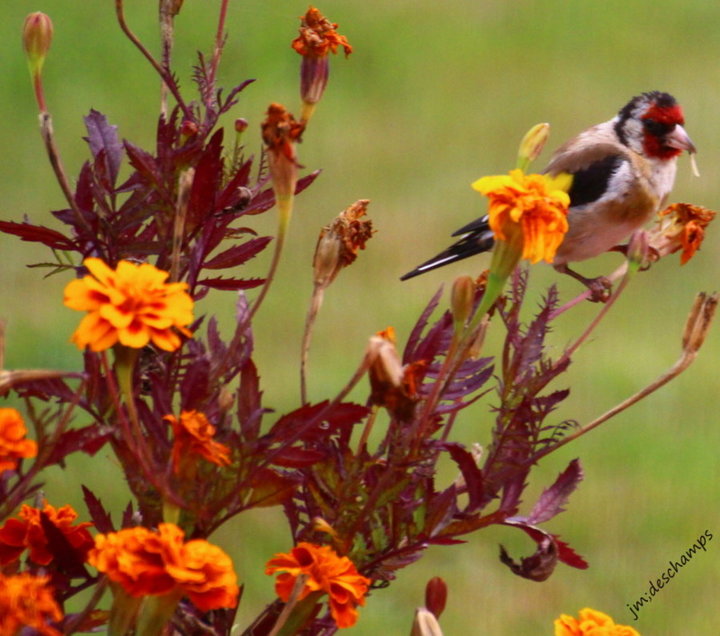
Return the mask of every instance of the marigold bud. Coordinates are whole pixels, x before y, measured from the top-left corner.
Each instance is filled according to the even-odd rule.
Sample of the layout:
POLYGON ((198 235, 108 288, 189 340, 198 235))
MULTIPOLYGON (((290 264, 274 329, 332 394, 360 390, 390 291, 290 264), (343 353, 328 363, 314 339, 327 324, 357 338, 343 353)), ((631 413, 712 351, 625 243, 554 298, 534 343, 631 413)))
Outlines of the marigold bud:
POLYGON ((520 143, 518 155, 518 162, 523 164, 525 167, 539 156, 543 149, 549 137, 550 127, 549 123, 540 123, 532 127, 525 135, 520 143))
POLYGON ((448 590, 445 581, 440 577, 434 577, 426 583, 425 598, 425 607, 438 619, 446 607, 448 590))
POLYGON ((234 128, 237 133, 241 134, 248 128, 249 124, 247 119, 243 118, 237 118, 234 123, 234 128))
POLYGON ((46 56, 51 44, 53 32, 53 24, 49 17, 45 14, 41 12, 35 12, 28 15, 24 22, 23 33, 23 45, 27 55, 30 71, 33 76, 41 72, 46 56))
POLYGON ((471 314, 473 309, 475 294, 475 284, 472 277, 467 275, 456 278, 453 284, 451 295, 451 307, 452 313, 456 326, 464 326, 471 314))

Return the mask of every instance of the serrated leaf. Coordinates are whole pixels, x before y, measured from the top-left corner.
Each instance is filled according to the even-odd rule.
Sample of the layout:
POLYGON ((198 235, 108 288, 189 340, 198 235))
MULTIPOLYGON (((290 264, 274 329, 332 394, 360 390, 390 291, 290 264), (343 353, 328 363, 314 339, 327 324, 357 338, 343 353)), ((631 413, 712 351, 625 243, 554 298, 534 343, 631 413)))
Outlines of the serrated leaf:
POLYGON ((550 487, 544 490, 528 517, 528 522, 532 524, 537 524, 542 523, 552 518, 564 510, 563 506, 566 504, 570 495, 577 487, 584 475, 578 459, 573 459, 566 469, 561 473, 550 487))
POLYGON ((216 289, 228 291, 235 291, 254 288, 262 285, 266 279, 258 278, 241 279, 217 277, 218 278, 208 278, 199 280, 197 284, 216 289))
POLYGON ((226 250, 204 263, 203 267, 207 269, 225 269, 239 266, 251 259, 261 252, 272 239, 272 237, 259 237, 261 238, 252 239, 242 244, 234 246, 226 250))
POLYGON ((107 166, 107 173, 110 179, 110 185, 115 185, 122 161, 123 147, 117 135, 117 126, 109 124, 105 116, 93 108, 84 120, 88 135, 87 139, 92 153, 96 160, 102 161, 107 166))
POLYGON ((84 485, 82 485, 83 496, 91 519, 99 533, 115 532, 115 529, 111 519, 111 515, 104 508, 100 499, 96 497, 92 491, 84 485))
POLYGON ((32 242, 39 242, 53 249, 64 250, 74 250, 75 246, 73 242, 62 234, 47 227, 34 225, 27 223, 20 223, 8 221, 0 221, 0 232, 17 236, 23 241, 32 242))

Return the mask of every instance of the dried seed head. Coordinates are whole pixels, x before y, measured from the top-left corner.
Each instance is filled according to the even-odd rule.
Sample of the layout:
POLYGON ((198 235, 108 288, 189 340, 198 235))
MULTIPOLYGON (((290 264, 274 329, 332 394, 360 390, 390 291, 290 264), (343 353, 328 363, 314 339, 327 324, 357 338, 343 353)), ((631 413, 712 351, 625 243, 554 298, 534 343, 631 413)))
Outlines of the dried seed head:
POLYGON ((718 300, 718 293, 708 294, 704 292, 700 292, 696 297, 685 326, 682 341, 683 350, 689 353, 696 353, 702 346, 714 317, 717 308, 718 300))

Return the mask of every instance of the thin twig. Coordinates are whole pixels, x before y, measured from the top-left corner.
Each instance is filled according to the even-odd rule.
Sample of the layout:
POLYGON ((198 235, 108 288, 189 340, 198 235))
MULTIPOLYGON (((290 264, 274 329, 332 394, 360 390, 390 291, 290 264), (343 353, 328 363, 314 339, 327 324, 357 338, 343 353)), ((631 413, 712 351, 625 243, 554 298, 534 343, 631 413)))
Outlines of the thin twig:
POLYGON ((193 115, 191 111, 185 103, 171 74, 159 64, 130 29, 126 22, 124 14, 123 0, 115 0, 116 12, 117 19, 121 29, 130 40, 147 60, 160 76, 165 83, 183 112, 186 119, 193 120, 193 115))

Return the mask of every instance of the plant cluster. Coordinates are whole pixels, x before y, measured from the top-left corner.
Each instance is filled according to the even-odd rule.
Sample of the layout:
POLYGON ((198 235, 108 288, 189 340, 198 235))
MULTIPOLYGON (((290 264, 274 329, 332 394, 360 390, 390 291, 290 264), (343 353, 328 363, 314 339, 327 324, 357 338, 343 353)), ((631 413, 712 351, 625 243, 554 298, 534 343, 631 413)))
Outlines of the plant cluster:
MULTIPOLYGON (((159 61, 141 43, 125 22, 122 0, 115 2, 119 26, 160 76, 164 91, 154 148, 147 150, 120 136, 104 115, 92 110, 85 118, 89 156, 72 182, 65 173, 42 89, 42 70, 53 28, 44 14, 29 15, 24 34, 45 146, 68 205, 51 213, 61 229, 32 221, 0 221, 0 231, 50 248, 49 272, 66 278, 64 305, 85 314, 71 338, 82 353, 79 371, 0 370, 0 395, 12 392, 25 403, 24 415, 14 408, 0 408, 0 587, 0 634, 16 634, 23 625, 43 634, 76 633, 106 625, 110 634, 230 634, 242 592, 229 555, 209 541, 215 530, 252 508, 281 505, 295 544, 267 559, 267 574, 275 574, 277 595, 243 634, 329 634, 356 623, 367 596, 385 587, 431 545, 453 545, 471 533, 498 524, 521 530, 536 543, 535 553, 517 560, 501 548, 501 560, 515 574, 541 582, 561 563, 578 568, 589 567, 583 557, 542 526, 563 510, 584 474, 577 458, 525 509, 522 496, 536 462, 664 384, 686 368, 697 354, 714 312, 716 297, 701 294, 688 320, 680 361, 656 382, 593 422, 558 421, 555 412, 570 390, 555 388, 575 353, 642 265, 681 249, 686 260, 697 249, 712 212, 685 203, 669 208, 652 231, 637 234, 628 249, 628 260, 611 278, 621 282, 586 330, 555 358, 543 346, 553 320, 589 295, 562 305, 554 286, 538 301, 526 299, 529 270, 520 260, 550 260, 561 239, 569 200, 563 185, 523 171, 545 142, 546 128, 534 129, 521 144, 519 168, 504 176, 482 178, 474 187, 488 196, 497 245, 490 270, 477 280, 464 277, 454 282, 449 310, 442 310, 440 291, 426 305, 400 352, 392 327, 372 336, 355 373, 339 393, 315 404, 306 400, 307 355, 324 292, 373 236, 365 199, 352 204, 321 232, 312 266, 314 289, 301 350, 301 403, 278 418, 264 402, 252 325, 273 283, 291 221, 294 199, 317 179, 318 170, 301 175, 296 151, 328 83, 329 54, 353 49, 317 9, 308 9, 292 47, 301 55, 299 120, 280 104, 268 105, 259 155, 251 154, 247 120, 237 117, 230 135, 220 124, 251 80, 224 92, 215 82, 224 41, 227 0, 222 0, 212 56, 200 55, 194 75, 198 98, 186 102, 171 67, 173 21, 183 2, 162 1, 163 51, 159 61), (102 505, 101 494, 84 487, 85 512, 37 499, 44 468, 71 465, 78 452, 93 455, 108 446, 119 460, 130 491, 130 502, 118 519, 102 505), (453 439, 452 430, 468 406, 490 393, 492 428, 484 446, 469 448, 453 439), (197 314, 210 289, 233 293, 236 310, 233 333, 222 334, 215 317, 197 314), (243 264, 272 246, 269 274, 263 278, 243 276, 243 264), (258 236, 252 220, 276 208, 279 221, 275 237, 258 236), (488 328, 503 330, 503 346, 497 356, 483 351, 488 328), (437 463, 447 458, 457 466, 457 479, 441 484, 437 463), (84 608, 69 612, 68 600, 88 588, 94 590, 84 608), (366 402, 349 401, 349 393, 369 380, 366 402), (371 429, 379 417, 387 419, 379 443, 371 443, 371 429), (525 319, 527 302, 538 304, 534 315, 525 319)), ((426 606, 417 612, 413 634, 437 634, 447 591, 440 578, 429 581, 426 606)), ((564 616, 561 634, 578 633, 575 619, 564 616)))

